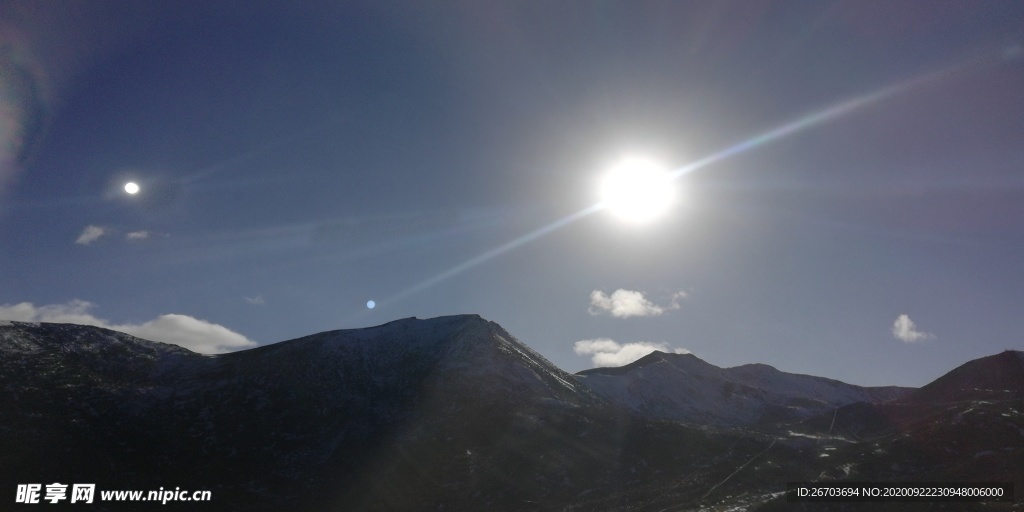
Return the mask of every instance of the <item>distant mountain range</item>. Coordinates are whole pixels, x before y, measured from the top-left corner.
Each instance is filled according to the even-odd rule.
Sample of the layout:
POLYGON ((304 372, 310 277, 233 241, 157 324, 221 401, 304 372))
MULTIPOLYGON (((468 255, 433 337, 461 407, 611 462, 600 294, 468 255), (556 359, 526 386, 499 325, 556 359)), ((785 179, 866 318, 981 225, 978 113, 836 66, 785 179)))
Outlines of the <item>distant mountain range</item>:
MULTIPOLYGON (((1024 492, 1024 357, 1014 350, 972 361, 919 389, 860 387, 825 378, 791 374, 758 364, 722 369, 690 355, 653 353, 625 367, 588 370, 575 375, 562 371, 494 323, 472 314, 423 320, 405 319, 370 328, 327 332, 240 352, 210 356, 92 326, 0 322, 0 486, 8 495, 0 509, 29 510, 35 505, 13 504, 18 483, 95 483, 98 490, 209 489, 211 503, 168 503, 172 509, 229 511, 490 510, 614 511, 847 510, 850 504, 788 504, 780 497, 786 482, 805 480, 957 480, 1012 481, 1024 492)), ((101 502, 68 506, 94 510, 146 510, 157 504, 101 502)), ((957 510, 1012 510, 1013 503, 957 506, 957 510)))
POLYGON ((791 423, 799 419, 833 410, 839 406, 857 402, 878 403, 905 396, 913 389, 897 387, 861 387, 826 378, 786 373, 764 364, 751 364, 725 369, 712 365, 691 354, 670 354, 656 351, 630 364, 616 368, 600 368, 578 372, 577 379, 609 401, 648 417, 711 425, 728 426, 780 423, 791 423))

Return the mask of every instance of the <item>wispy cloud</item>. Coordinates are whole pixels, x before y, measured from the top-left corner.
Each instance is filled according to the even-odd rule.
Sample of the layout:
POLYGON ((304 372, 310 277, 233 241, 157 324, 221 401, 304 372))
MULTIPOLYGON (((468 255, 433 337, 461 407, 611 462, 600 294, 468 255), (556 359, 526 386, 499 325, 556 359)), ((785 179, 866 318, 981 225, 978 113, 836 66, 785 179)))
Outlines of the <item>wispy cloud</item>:
POLYGON ((97 240, 108 232, 105 228, 93 225, 87 225, 83 231, 74 243, 82 245, 89 245, 97 240))
POLYGON ((668 305, 660 306, 645 298, 643 292, 619 289, 609 295, 600 290, 591 291, 589 313, 596 316, 605 313, 617 318, 641 317, 658 316, 669 310, 680 309, 679 300, 687 297, 686 291, 675 292, 671 297, 671 301, 668 305))
POLYGON ((932 334, 917 330, 917 326, 910 318, 907 314, 901 314, 895 321, 892 327, 892 333, 894 337, 904 342, 910 343, 923 341, 937 338, 932 334))
POLYGON ((264 305, 266 302, 262 295, 257 295, 253 297, 244 296, 244 299, 247 303, 255 305, 264 305))
POLYGON ((580 355, 590 355, 592 363, 599 367, 609 367, 622 366, 633 362, 654 351, 671 352, 683 354, 691 352, 682 348, 671 349, 665 342, 634 342, 621 344, 611 339, 603 338, 577 341, 574 345, 574 351, 580 355))
POLYGON ((223 326, 185 315, 177 314, 163 314, 152 320, 139 324, 115 324, 95 316, 88 311, 96 305, 76 299, 66 304, 47 305, 38 307, 28 302, 11 305, 0 305, 0 319, 28 322, 70 323, 96 326, 122 332, 148 340, 175 344, 196 352, 210 354, 227 352, 255 346, 255 342, 223 326))
POLYGON ((134 232, 130 232, 125 235, 126 239, 131 240, 140 240, 148 238, 150 235, 148 231, 136 231, 134 232))

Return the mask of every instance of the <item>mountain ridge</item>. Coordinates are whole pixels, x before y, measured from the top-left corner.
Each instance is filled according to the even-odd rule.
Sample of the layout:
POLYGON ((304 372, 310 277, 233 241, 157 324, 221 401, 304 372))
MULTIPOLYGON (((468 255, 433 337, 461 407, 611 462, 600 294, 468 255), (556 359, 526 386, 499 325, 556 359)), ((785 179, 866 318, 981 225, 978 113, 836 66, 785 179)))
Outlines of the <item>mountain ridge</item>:
POLYGON ((839 406, 857 402, 882 402, 905 396, 911 389, 892 386, 880 387, 862 387, 827 378, 783 372, 764 364, 749 364, 724 369, 690 354, 673 354, 656 351, 632 363, 618 368, 600 368, 578 372, 576 376, 600 395, 612 402, 642 414, 664 419, 701 423, 753 425, 795 421, 839 406))
MULTIPOLYGON (((0 486, 31 482, 95 482, 100 489, 153 489, 169 485, 214 491, 216 511, 447 510, 570 510, 585 511, 748 509, 773 500, 783 482, 813 480, 820 477, 874 480, 965 477, 967 470, 1024 484, 1024 417, 1020 392, 955 404, 831 403, 813 393, 842 398, 864 393, 823 378, 790 374, 759 364, 723 369, 687 354, 652 353, 625 367, 567 374, 498 325, 473 314, 424 319, 406 318, 363 329, 334 330, 236 352, 210 356, 92 326, 0 322, 0 486), (663 409, 629 407, 603 395, 595 379, 645 393, 638 397, 663 409), (709 414, 679 421, 660 414, 679 403, 709 414)), ((1007 379, 1016 378, 1015 353, 1002 358, 1007 379)), ((990 367, 965 364, 966 383, 975 377, 990 367)), ((95 505, 94 510, 132 510, 109 503, 95 505)))
POLYGON ((997 396, 1006 392, 1024 392, 1024 351, 1020 351, 1007 349, 1000 353, 971 360, 957 367, 915 391, 904 399, 909 402, 919 402, 960 400, 980 398, 987 396, 997 396))

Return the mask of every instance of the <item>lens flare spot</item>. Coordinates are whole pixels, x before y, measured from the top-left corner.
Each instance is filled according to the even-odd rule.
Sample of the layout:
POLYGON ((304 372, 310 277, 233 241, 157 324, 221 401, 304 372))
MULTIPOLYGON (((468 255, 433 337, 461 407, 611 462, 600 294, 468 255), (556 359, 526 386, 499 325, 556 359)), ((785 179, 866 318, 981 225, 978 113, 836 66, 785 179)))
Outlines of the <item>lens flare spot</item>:
POLYGON ((369 300, 368 302, 367 300, 366 307, 369 309, 374 309, 376 306, 376 302, 373 300, 369 300))

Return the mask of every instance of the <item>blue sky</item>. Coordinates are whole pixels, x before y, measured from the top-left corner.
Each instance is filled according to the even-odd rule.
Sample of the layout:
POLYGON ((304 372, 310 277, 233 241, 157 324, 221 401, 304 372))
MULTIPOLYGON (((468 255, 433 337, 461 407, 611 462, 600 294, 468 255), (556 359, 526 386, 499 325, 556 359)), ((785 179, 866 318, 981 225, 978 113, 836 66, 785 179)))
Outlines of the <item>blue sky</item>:
POLYGON ((402 317, 476 313, 497 322, 568 372, 626 360, 649 349, 687 350, 721 367, 762 361, 787 371, 827 376, 857 384, 922 385, 968 359, 1024 347, 1024 94, 1024 4, 1015 1, 957 2, 372 2, 327 6, 266 2, 39 2, 0 2, 0 315, 12 319, 92 322, 208 351, 233 350, 332 329, 371 326, 402 317), (674 170, 707 161, 672 182, 678 198, 666 215, 642 225, 625 224, 604 210, 564 220, 596 204, 599 179, 623 155, 644 155, 674 170), (127 180, 139 183, 139 195, 122 191, 127 180))

